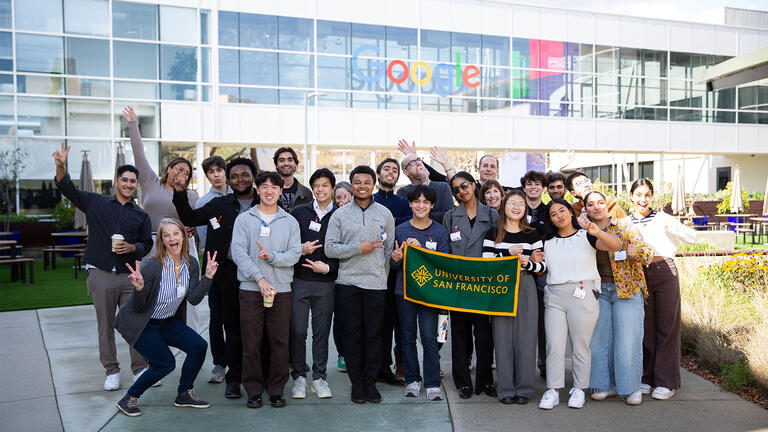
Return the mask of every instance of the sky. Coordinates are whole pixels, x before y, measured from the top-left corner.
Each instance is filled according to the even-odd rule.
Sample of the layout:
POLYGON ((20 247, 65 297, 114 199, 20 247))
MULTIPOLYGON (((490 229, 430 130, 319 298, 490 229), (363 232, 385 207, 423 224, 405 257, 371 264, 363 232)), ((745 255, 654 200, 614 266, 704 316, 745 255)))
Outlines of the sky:
POLYGON ((614 0, 503 0, 512 3, 519 3, 540 6, 582 10, 650 18, 678 20, 714 24, 724 24, 724 8, 729 7, 768 11, 768 0, 614 0))

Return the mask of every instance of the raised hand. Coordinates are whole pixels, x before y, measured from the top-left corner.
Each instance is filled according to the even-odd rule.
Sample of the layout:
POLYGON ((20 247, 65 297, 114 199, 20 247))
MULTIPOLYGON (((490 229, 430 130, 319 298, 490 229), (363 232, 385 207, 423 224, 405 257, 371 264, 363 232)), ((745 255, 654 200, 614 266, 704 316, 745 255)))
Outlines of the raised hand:
POLYGON ((130 281, 137 291, 141 291, 144 286, 144 280, 139 268, 140 264, 137 259, 135 262, 135 269, 128 263, 124 264, 129 268, 130 273, 128 276, 129 281, 130 281))
POLYGON ((127 106, 123 109, 122 114, 124 119, 128 122, 132 122, 137 120, 137 117, 134 110, 132 106, 127 106))
POLYGON ((305 255, 310 255, 316 250, 322 247, 323 246, 322 244, 318 244, 319 240, 315 240, 310 242, 309 241, 302 244, 302 254, 305 255))
POLYGON ((395 263, 399 263, 403 258, 404 254, 404 248, 407 243, 408 242, 404 242, 398 245, 398 241, 395 241, 395 246, 392 253, 391 257, 392 259, 395 263))
POLYGON ((271 257, 269 253, 262 245, 258 240, 256 240, 259 250, 259 254, 258 252, 257 258, 267 261, 268 261, 272 258, 271 257))
POLYGON ((310 260, 305 258, 305 263, 301 266, 311 269, 313 272, 323 274, 330 270, 329 266, 325 263, 319 260, 315 261, 310 260))
POLYGON ((182 173, 178 173, 173 179, 173 186, 176 192, 182 192, 186 190, 187 188, 187 175, 186 175, 182 173))
POLYGON ((439 147, 435 146, 429 150, 431 160, 435 161, 444 166, 448 163, 448 155, 447 151, 439 147))
POLYGON ((216 262, 217 252, 216 250, 212 257, 210 254, 210 250, 206 252, 207 263, 205 271, 205 276, 210 279, 214 279, 213 278, 218 268, 218 263, 216 262))
POLYGON ((415 154, 416 150, 415 141, 414 141, 410 144, 404 139, 400 139, 398 142, 398 147, 401 152, 405 155, 411 154, 411 153, 415 154))
POLYGON ((72 147, 66 145, 63 140, 61 143, 61 150, 53 152, 52 157, 53 155, 56 167, 61 168, 65 168, 68 154, 72 147))
POLYGON ((380 248, 384 248, 383 241, 384 240, 376 240, 372 241, 362 241, 360 244, 360 248, 363 253, 367 254, 373 252, 375 249, 380 248))
POLYGON ((557 171, 559 172, 568 167, 576 158, 576 156, 573 150, 574 149, 568 149, 565 153, 566 159, 565 163, 556 170, 557 171))
POLYGON ((518 244, 511 246, 508 250, 510 254, 510 255, 515 256, 521 255, 523 252, 523 246, 518 244))

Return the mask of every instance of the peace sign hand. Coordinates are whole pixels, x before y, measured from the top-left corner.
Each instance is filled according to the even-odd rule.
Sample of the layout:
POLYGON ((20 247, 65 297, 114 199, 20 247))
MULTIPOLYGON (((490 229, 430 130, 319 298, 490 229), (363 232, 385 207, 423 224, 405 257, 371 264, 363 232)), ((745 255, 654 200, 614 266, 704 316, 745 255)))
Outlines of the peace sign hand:
POLYGON ((67 146, 63 140, 61 143, 61 151, 55 151, 52 155, 54 159, 56 167, 61 168, 65 167, 69 151, 70 151, 71 147, 67 146))
POLYGON ((144 282, 143 277, 139 269, 140 265, 138 259, 135 262, 135 269, 131 267, 129 263, 125 264, 130 271, 128 278, 133 285, 137 291, 141 291, 144 286, 144 282))
POLYGON ((256 242, 259 248, 259 252, 257 256, 257 258, 267 261, 271 260, 271 257, 269 253, 262 245, 257 239, 256 242))
POLYGON ((207 263, 205 271, 205 276, 210 279, 214 279, 213 278, 218 268, 218 264, 216 261, 217 251, 214 252, 213 256, 210 255, 210 251, 206 252, 207 263))
POLYGON ((398 247, 398 241, 395 241, 395 248, 393 249, 391 257, 392 257, 393 262, 398 263, 403 259, 404 253, 404 248, 407 243, 407 242, 400 243, 398 247))

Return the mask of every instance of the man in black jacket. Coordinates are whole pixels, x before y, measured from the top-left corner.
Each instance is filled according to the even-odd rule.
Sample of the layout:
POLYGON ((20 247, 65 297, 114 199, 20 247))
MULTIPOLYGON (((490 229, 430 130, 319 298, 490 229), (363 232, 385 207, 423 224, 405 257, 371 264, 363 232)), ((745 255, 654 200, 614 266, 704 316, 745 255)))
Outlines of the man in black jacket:
POLYGON ((334 307, 334 288, 338 267, 338 259, 330 259, 325 254, 323 246, 329 219, 334 211, 332 200, 332 193, 336 183, 334 174, 325 167, 314 172, 308 181, 316 198, 312 201, 295 207, 290 214, 299 222, 302 246, 302 256, 294 268, 294 279, 291 285, 292 293, 291 328, 291 362, 293 383, 292 398, 297 399, 306 398, 306 338, 310 309, 312 318, 312 391, 320 398, 331 398, 332 394, 326 380, 329 335, 334 307))
POLYGON ((228 370, 225 376, 226 383, 225 398, 237 398, 241 397, 242 345, 240 326, 239 282, 237 278, 237 267, 233 261, 230 252, 234 223, 237 216, 260 202, 258 196, 252 185, 256 174, 256 167, 252 160, 245 158, 235 158, 227 164, 226 175, 233 193, 213 199, 201 208, 194 210, 190 206, 185 192, 174 191, 173 202, 184 226, 207 226, 207 240, 205 246, 206 254, 217 252, 216 260, 220 265, 213 284, 221 290, 222 306, 221 314, 224 322, 226 345, 226 355, 228 370))

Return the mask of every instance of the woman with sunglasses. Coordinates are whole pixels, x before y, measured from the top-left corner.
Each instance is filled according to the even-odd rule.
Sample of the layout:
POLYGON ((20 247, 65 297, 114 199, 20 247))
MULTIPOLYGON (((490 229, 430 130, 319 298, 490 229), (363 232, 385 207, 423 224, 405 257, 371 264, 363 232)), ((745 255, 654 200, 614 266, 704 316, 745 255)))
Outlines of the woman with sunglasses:
MULTIPOLYGON (((468 352, 472 346, 474 329, 475 346, 477 359, 474 392, 479 395, 482 391, 492 397, 497 397, 497 391, 493 385, 492 366, 492 338, 490 322, 487 315, 465 312, 451 311, 452 365, 452 375, 460 398, 467 399, 472 396, 472 384, 468 352)), ((460 205, 444 214, 443 224, 449 232, 451 254, 469 257, 481 257, 483 252, 483 241, 486 232, 498 223, 499 216, 497 211, 479 202, 475 195, 476 180, 468 172, 462 171, 455 174, 451 181, 452 191, 460 205)))
POLYGON ((526 404, 533 395, 536 364, 538 327, 538 309, 537 288, 532 274, 546 271, 546 263, 532 256, 533 252, 543 248, 543 242, 540 234, 528 224, 526 197, 522 191, 516 189, 509 192, 501 202, 502 211, 499 216, 499 225, 486 232, 483 249, 483 258, 510 256, 518 256, 520 261, 520 273, 518 287, 518 316, 493 316, 492 321, 496 358, 498 382, 498 399, 505 404, 526 404))
POLYGON ((544 250, 547 262, 547 285, 544 292, 545 324, 547 338, 546 381, 548 389, 540 401, 539 408, 550 410, 559 404, 559 389, 565 386, 565 359, 567 340, 571 341, 573 356, 573 386, 568 404, 569 408, 582 408, 585 400, 584 390, 590 387, 591 358, 590 343, 599 314, 600 276, 597 269, 596 250, 615 251, 621 249, 621 242, 617 237, 602 231, 594 222, 585 222, 586 229, 581 228, 570 204, 561 198, 550 201, 547 211, 552 228, 550 238, 545 241, 544 250))

